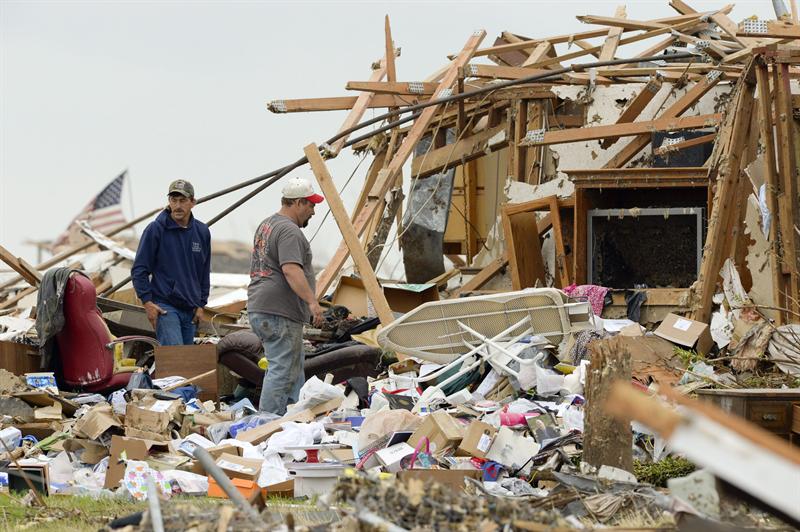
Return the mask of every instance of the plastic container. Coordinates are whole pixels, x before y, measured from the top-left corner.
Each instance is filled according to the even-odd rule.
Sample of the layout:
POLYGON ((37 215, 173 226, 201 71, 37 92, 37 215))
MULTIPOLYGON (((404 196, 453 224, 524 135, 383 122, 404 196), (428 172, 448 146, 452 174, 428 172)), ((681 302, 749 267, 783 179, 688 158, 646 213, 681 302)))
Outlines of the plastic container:
POLYGON ((332 491, 336 484, 339 478, 344 472, 345 466, 341 464, 330 464, 324 463, 314 464, 296 463, 289 467, 289 472, 294 480, 294 496, 297 497, 323 495, 332 491))
POLYGON ((7 427, 7 428, 0 430, 0 438, 5 446, 4 448, 1 444, 0 447, 0 452, 5 452, 7 447, 9 450, 13 450, 20 446, 22 438, 22 434, 20 430, 15 427, 7 427))

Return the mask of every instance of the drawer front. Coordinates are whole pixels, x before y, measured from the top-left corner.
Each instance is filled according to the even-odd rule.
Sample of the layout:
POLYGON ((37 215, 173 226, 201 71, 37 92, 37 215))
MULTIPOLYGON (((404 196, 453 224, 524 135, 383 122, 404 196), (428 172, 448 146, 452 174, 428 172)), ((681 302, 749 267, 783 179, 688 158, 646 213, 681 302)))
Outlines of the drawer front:
POLYGON ((767 430, 780 433, 788 433, 791 428, 791 403, 783 401, 751 401, 748 405, 748 412, 747 419, 767 430))

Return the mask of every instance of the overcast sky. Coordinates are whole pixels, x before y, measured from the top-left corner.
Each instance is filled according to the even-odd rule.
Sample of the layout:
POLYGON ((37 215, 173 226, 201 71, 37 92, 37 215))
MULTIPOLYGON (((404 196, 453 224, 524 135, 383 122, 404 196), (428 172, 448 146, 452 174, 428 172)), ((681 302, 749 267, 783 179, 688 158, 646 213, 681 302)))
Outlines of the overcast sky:
MULTIPOLYGON (((19 2, 0 1, 0 244, 33 261, 36 251, 23 241, 55 238, 90 199, 125 168, 131 179, 123 200, 126 213, 137 215, 164 204, 168 183, 177 177, 192 181, 199 197, 277 168, 302 156, 302 147, 311 142, 320 143, 337 132, 346 112, 272 115, 265 106, 272 99, 347 95, 346 81, 368 79, 371 63, 384 55, 383 16, 390 15, 395 44, 403 50, 396 63, 399 81, 420 81, 446 63, 446 54, 458 52, 474 29, 486 29, 485 47, 504 29, 535 38, 590 29, 574 17, 585 14, 612 16, 619 2, 339 2, 19 2)), ((277 209, 280 187, 275 185, 212 227, 213 237, 249 241, 260 220, 277 209)), ((649 19, 676 15, 666 1, 635 1, 628 2, 628 19, 649 19)), ((770 0, 739 2, 731 15, 735 22, 754 14, 761 18, 774 18, 770 0)), ((313 244, 315 256, 323 260, 331 254, 339 238, 331 217, 313 244)), ((347 151, 328 165, 340 188, 359 161, 347 151)), ((197 207, 196 216, 206 221, 242 195, 241 191, 197 207)), ((344 195, 347 205, 355 199, 369 161, 364 162, 344 195)), ((702 12, 720 7, 727 2, 688 1, 702 12)), ((308 230, 311 235, 326 209, 319 209, 308 230)), ((630 53, 625 46, 617 52, 622 58, 630 53)), ((295 174, 312 176, 306 168, 295 174)))

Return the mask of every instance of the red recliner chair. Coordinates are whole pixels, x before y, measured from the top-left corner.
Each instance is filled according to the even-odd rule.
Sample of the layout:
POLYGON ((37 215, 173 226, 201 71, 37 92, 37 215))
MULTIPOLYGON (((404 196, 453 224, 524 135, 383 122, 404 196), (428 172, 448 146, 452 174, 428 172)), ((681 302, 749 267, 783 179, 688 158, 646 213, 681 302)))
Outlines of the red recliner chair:
POLYGON ((68 386, 88 392, 108 392, 125 387, 128 383, 133 372, 142 369, 132 365, 123 365, 121 353, 115 357, 115 346, 132 341, 142 341, 154 346, 160 345, 155 339, 142 336, 113 337, 97 307, 95 287, 90 279, 83 275, 73 273, 68 280, 64 296, 63 309, 65 324, 62 330, 56 336, 64 381, 68 386))

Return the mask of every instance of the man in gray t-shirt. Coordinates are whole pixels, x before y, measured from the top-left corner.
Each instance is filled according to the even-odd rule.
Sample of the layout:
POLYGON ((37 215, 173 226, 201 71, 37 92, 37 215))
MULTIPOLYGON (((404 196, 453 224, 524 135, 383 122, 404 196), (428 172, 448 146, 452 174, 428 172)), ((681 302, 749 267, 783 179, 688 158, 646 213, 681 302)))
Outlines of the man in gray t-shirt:
POLYGON ((315 296, 315 282, 310 244, 301 230, 314 214, 314 206, 325 199, 315 192, 309 181, 293 177, 283 189, 280 211, 265 219, 255 232, 248 293, 248 315, 251 327, 263 342, 268 364, 260 396, 259 410, 281 415, 286 412, 286 406, 298 400, 300 390, 305 382, 302 340, 303 324, 312 320, 318 326, 322 321, 322 310, 315 296))

